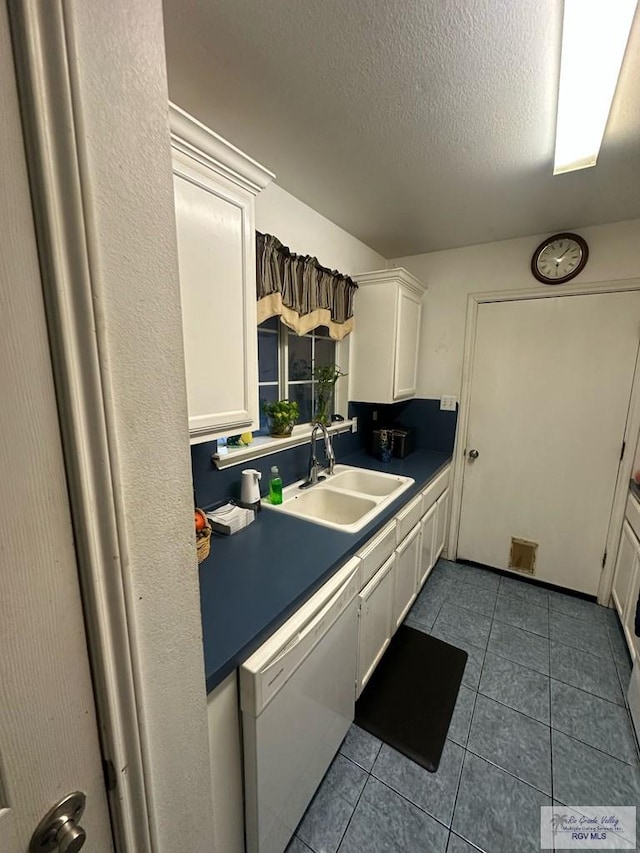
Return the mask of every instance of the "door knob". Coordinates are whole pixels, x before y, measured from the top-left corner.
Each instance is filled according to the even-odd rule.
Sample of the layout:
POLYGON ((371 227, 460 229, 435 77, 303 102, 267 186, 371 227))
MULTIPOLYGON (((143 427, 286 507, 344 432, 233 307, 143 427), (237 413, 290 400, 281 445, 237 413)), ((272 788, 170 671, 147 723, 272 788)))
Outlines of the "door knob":
POLYGON ((86 834, 83 828, 77 824, 84 812, 86 802, 86 798, 84 793, 78 791, 68 795, 54 805, 41 821, 32 837, 29 848, 29 853, 52 853, 56 851, 60 853, 77 853, 82 847, 86 839, 86 834))
POLYGON ((86 834, 83 828, 76 825, 73 821, 69 821, 60 827, 56 835, 56 839, 59 853, 77 853, 82 847, 86 839, 86 834))
POLYGON ((477 459, 479 455, 479 451, 476 449, 471 449, 468 454, 471 459, 477 459))

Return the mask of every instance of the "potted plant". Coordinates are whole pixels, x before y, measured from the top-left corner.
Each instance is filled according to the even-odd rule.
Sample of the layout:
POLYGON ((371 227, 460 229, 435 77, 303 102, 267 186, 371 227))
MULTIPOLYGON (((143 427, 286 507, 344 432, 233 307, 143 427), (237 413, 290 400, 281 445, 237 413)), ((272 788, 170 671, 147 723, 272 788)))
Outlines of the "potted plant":
POLYGON ((331 415, 330 408, 334 398, 335 386, 339 378, 348 375, 341 371, 339 366, 332 362, 324 364, 316 365, 313 372, 313 377, 316 384, 316 395, 315 420, 328 426, 331 421, 331 415))
POLYGON ((291 435, 293 427, 299 416, 299 410, 298 403, 294 401, 284 400, 273 402, 265 402, 262 409, 269 419, 270 425, 270 435, 274 437, 285 437, 291 435))

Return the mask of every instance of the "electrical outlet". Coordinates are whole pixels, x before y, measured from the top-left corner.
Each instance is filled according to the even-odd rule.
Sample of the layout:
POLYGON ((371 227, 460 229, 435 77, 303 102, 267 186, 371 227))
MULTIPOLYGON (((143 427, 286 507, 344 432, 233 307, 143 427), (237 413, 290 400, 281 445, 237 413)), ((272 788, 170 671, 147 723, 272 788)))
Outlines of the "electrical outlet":
POLYGON ((457 403, 457 397, 450 395, 446 395, 441 397, 440 405, 440 409, 446 411, 455 411, 457 403))
POLYGON ((377 410, 374 410, 372 414, 372 419, 375 423, 376 420, 377 422, 378 416, 377 410))
POLYGON ((357 433, 358 429, 358 419, 359 418, 356 417, 352 418, 351 432, 353 433, 357 433))

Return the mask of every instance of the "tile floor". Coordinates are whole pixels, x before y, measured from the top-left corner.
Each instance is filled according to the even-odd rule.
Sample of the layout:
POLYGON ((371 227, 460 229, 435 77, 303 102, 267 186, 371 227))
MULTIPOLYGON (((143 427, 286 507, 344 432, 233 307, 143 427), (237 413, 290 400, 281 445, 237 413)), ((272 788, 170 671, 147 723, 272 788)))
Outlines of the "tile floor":
POLYGON ((289 845, 288 853, 471 853, 525 853, 539 850, 539 805, 640 805, 640 761, 624 697, 631 666, 615 612, 589 602, 477 568, 439 560, 405 622, 468 651, 469 658, 439 769, 434 775, 353 725, 289 845))

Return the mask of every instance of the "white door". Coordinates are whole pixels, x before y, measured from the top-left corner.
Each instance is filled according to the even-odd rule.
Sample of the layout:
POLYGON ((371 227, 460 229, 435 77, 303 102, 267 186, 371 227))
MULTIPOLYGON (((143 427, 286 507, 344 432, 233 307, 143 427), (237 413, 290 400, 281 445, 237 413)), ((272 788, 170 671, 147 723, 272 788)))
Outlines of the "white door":
POLYGON ((458 557, 503 569, 508 569, 512 537, 538 543, 534 577, 593 595, 597 593, 640 336, 640 291, 557 297, 481 304, 478 309, 458 548, 458 557))
POLYGON ((102 769, 73 538, 37 255, 5 4, 0 9, 0 147, 4 153, 0 164, 2 256, 0 262, 0 385, 2 392, 0 411, 0 659, 0 850, 4 853, 25 853, 39 820, 62 797, 77 790, 86 793, 87 805, 81 824, 87 835, 86 849, 96 853, 108 853, 113 849, 102 769))

